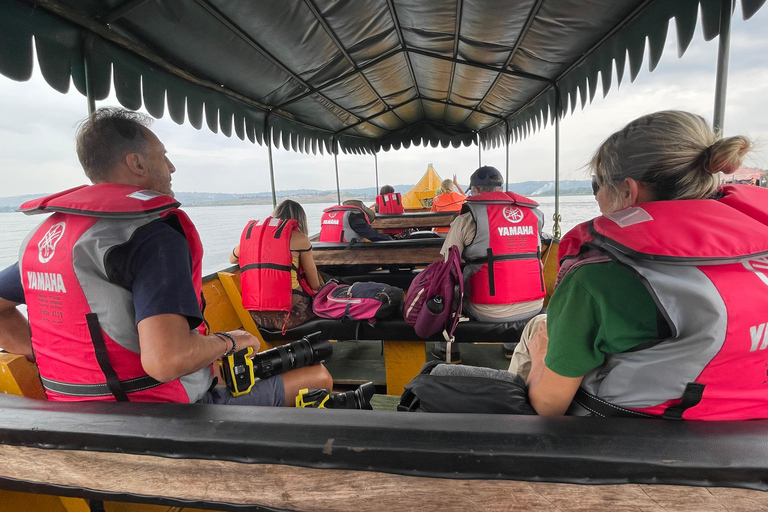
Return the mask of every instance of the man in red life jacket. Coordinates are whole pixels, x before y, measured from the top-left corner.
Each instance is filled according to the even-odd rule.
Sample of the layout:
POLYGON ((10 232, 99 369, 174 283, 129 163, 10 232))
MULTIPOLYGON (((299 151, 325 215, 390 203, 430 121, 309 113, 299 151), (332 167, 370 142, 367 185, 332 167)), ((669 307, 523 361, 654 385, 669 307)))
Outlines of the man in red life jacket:
MULTIPOLYGON (((483 166, 476 170, 470 178, 470 194, 460 214, 452 223, 440 253, 447 257, 451 245, 458 247, 466 264, 464 271, 465 295, 464 312, 477 320, 498 323, 530 319, 542 309, 545 292, 540 256, 540 234, 543 227, 543 215, 536 202, 512 192, 503 192, 503 177, 495 167, 483 166)), ((445 360, 445 343, 436 343, 432 356, 445 360)), ((504 344, 504 355, 510 358, 514 349, 514 344, 504 344)), ((457 347, 453 344, 451 361, 460 360, 457 347)))
POLYGON ((87 177, 94 183, 26 203, 20 208, 27 213, 52 212, 48 218, 28 236, 21 248, 19 262, 0 272, 0 347, 36 361, 48 399, 63 401, 105 400, 111 401, 192 402, 282 406, 293 404, 299 389, 308 387, 329 388, 333 383, 323 366, 308 366, 257 383, 251 393, 232 398, 224 386, 216 386, 217 359, 246 347, 260 348, 258 339, 244 331, 207 334, 202 313, 202 245, 195 227, 173 198, 171 175, 176 171, 160 141, 149 129, 149 117, 122 109, 102 108, 81 124, 77 136, 77 153, 87 177), (24 302, 28 307, 28 321, 16 307, 24 302))

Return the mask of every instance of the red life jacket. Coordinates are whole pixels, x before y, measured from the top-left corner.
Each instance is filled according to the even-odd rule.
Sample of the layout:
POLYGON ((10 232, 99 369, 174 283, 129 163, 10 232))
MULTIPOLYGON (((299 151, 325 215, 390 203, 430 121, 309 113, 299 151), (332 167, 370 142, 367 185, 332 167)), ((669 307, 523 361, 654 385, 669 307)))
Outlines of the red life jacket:
POLYGON ((286 220, 270 217, 262 220, 249 222, 242 232, 239 249, 239 261, 241 269, 242 306, 248 311, 290 311, 292 306, 292 272, 296 272, 299 284, 304 292, 311 296, 315 293, 307 283, 303 273, 293 265, 293 258, 290 248, 291 237, 295 231, 299 231, 298 222, 294 219, 286 220))
POLYGON ((169 196, 123 184, 100 184, 79 187, 23 204, 19 209, 26 214, 54 212, 27 237, 20 254, 20 268, 36 360, 48 399, 62 401, 115 400, 114 380, 132 401, 179 402, 197 401, 207 390, 212 382, 211 369, 207 368, 167 383, 160 383, 145 374, 142 364, 131 293, 107 278, 106 257, 111 248, 127 243, 139 228, 157 220, 170 220, 171 224, 180 226, 189 244, 193 263, 193 282, 202 306, 202 244, 192 222, 178 207, 179 203, 169 196))
POLYGON ((570 230, 559 247, 565 274, 580 264, 591 264, 590 249, 599 251, 635 271, 656 302, 660 317, 666 320, 673 335, 667 340, 649 340, 648 345, 625 353, 606 355, 605 363, 585 376, 575 402, 575 413, 586 413, 577 406, 592 407, 595 397, 613 410, 621 408, 649 416, 662 416, 673 419, 734 420, 768 418, 768 398, 766 372, 768 355, 768 215, 764 207, 768 202, 768 189, 738 185, 721 187, 722 199, 660 201, 639 204, 598 218, 570 230))
POLYGON ((397 214, 404 213, 404 208, 402 204, 401 193, 391 193, 377 196, 376 198, 377 212, 381 214, 397 214))
POLYGON ((513 304, 541 299, 546 295, 540 258, 539 218, 534 210, 539 204, 513 192, 487 192, 476 196, 467 197, 464 208, 471 212, 476 225, 476 235, 471 244, 466 247, 462 256, 467 264, 464 276, 469 279, 469 300, 476 304, 513 304))
MULTIPOLYGON (((441 194, 434 198, 431 210, 436 212, 453 211, 461 211, 464 202, 466 198, 466 195, 456 192, 450 192, 441 194)), ((432 231, 440 233, 447 233, 451 229, 448 227, 435 227, 432 231)))
POLYGON ((357 238, 362 241, 365 237, 359 234, 352 229, 349 223, 349 216, 353 213, 360 213, 369 225, 371 223, 365 213, 361 208, 354 206, 341 205, 327 208, 323 211, 323 215, 321 219, 321 230, 319 238, 319 242, 348 242, 353 238, 357 238))

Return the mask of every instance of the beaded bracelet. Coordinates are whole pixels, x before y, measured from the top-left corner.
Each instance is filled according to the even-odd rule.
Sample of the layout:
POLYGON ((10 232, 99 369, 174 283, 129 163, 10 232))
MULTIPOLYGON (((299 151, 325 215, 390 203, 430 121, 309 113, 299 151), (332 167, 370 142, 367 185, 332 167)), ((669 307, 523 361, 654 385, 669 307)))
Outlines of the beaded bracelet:
POLYGON ((224 332, 214 332, 213 334, 225 341, 228 339, 233 343, 231 349, 225 352, 222 357, 227 357, 233 354, 237 351, 237 347, 235 339, 228 333, 224 332))

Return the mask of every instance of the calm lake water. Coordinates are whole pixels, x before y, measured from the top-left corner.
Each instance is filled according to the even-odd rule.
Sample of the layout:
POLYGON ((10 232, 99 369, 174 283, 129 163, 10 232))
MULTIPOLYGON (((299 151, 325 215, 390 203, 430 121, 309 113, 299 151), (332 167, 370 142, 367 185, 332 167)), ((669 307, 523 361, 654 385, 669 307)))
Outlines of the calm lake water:
MULTIPOLYGON (((203 273, 208 274, 229 266, 229 256, 234 246, 238 244, 242 229, 249 220, 263 218, 269 215, 273 209, 270 205, 248 205, 242 206, 190 207, 184 208, 195 224, 201 236, 204 246, 203 273)), ((39 215, 29 216, 19 213, 0 213, 0 268, 4 268, 17 261, 20 244, 31 229, 43 221, 43 217, 39 215)), ((593 196, 563 196, 560 202, 563 234, 576 225, 599 215, 599 209, 593 196)), ((304 204, 308 219, 310 233, 319 233, 322 210, 334 203, 304 204)), ((554 197, 539 197, 534 199, 539 202, 545 215, 545 224, 544 231, 551 234, 554 209, 554 197)))

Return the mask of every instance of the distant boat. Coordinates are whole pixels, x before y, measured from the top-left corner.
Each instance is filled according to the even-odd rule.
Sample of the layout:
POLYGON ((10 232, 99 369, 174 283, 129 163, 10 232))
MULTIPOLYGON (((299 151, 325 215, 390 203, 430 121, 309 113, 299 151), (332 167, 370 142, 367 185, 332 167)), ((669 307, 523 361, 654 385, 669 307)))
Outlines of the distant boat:
POLYGON ((417 184, 408 192, 402 195, 402 199, 403 205, 406 211, 419 211, 431 209, 434 196, 442 181, 441 177, 437 173, 430 162, 426 171, 417 184))

